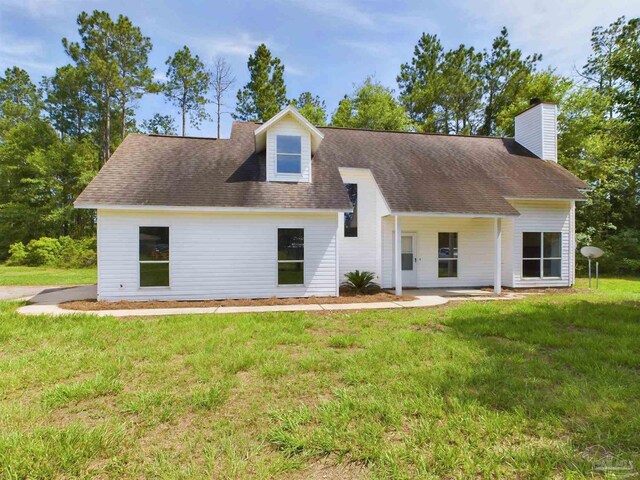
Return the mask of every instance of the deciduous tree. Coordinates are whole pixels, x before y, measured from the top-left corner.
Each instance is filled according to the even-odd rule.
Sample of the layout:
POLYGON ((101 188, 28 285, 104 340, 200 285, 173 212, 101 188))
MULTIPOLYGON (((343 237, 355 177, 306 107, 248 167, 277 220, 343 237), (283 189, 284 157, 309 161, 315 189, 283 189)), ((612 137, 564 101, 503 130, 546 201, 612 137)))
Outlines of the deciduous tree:
POLYGON ((214 103, 216 112, 216 124, 217 138, 220 138, 220 132, 222 109, 224 105, 224 97, 227 91, 232 87, 235 82, 235 78, 227 61, 222 57, 218 57, 215 62, 212 74, 212 86, 214 98, 214 103))
POLYGON ((305 118, 314 125, 319 126, 325 126, 327 115, 325 102, 317 96, 313 96, 310 92, 302 92, 298 98, 293 100, 292 103, 305 118))
POLYGON ((332 126, 384 130, 407 130, 409 126, 409 121, 402 107, 395 98, 392 90, 368 77, 362 85, 356 87, 353 93, 340 101, 338 108, 334 114, 331 122, 332 126))

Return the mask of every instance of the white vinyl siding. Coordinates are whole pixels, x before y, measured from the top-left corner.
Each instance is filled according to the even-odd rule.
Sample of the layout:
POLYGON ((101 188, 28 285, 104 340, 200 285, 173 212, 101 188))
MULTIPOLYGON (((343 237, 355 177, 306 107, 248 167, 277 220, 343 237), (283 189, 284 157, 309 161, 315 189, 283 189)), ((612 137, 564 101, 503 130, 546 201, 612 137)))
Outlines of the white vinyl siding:
POLYGON ((521 287, 570 286, 572 281, 571 274, 572 255, 571 250, 574 240, 574 233, 571 227, 571 218, 572 202, 568 201, 513 201, 512 204, 521 214, 513 220, 513 242, 511 247, 513 271, 513 287, 521 287), (523 278, 522 273, 522 245, 524 232, 561 232, 561 278, 523 278))
POLYGON ((337 214, 253 213, 206 213, 98 210, 98 295, 101 300, 139 300, 158 299, 173 300, 317 296, 332 296, 337 294, 336 262, 336 237, 338 218, 337 214), (139 288, 139 225, 160 225, 169 227, 171 251, 170 271, 171 287, 139 288), (305 235, 304 258, 304 285, 278 286, 277 249, 277 228, 304 228, 305 235))
POLYGON ((358 237, 344 237, 344 214, 339 215, 340 269, 340 280, 344 281, 344 274, 353 270, 368 271, 376 274, 376 282, 381 282, 382 246, 382 216, 388 213, 385 202, 371 173, 368 169, 359 169, 341 168, 340 172, 344 183, 358 184, 358 237))
POLYGON ((515 118, 515 140, 534 154, 540 158, 546 160, 557 161, 557 116, 556 105, 542 103, 522 113, 515 118))
POLYGON ((557 118, 556 105, 544 104, 542 106, 542 135, 543 139, 542 144, 542 158, 548 160, 557 161, 557 118))
POLYGON ((311 139, 309 131, 302 125, 298 122, 289 118, 284 118, 269 128, 266 134, 266 167, 267 181, 302 182, 311 182, 311 139), (290 136, 297 136, 301 137, 301 173, 277 173, 277 135, 290 136))
MULTIPOLYGON (((494 218, 460 218, 412 217, 401 217, 402 233, 416 233, 417 287, 476 287, 493 285, 495 256, 494 218), (456 232, 458 236, 458 244, 457 277, 438 277, 438 232, 456 232)), ((393 217, 384 217, 383 222, 383 286, 391 289, 394 285, 393 269, 394 257, 393 233, 394 229, 393 217)), ((503 252, 505 251, 504 236, 503 238, 503 252)))

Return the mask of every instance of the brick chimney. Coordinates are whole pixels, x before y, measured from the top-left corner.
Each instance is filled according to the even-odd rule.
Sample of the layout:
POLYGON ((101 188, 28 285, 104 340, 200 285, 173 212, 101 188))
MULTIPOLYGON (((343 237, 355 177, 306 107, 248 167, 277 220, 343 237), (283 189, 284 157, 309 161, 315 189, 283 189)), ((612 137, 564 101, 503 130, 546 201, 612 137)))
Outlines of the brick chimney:
POLYGON ((544 160, 557 162, 557 106, 555 103, 541 102, 540 99, 531 99, 529 108, 515 117, 515 140, 540 158, 544 160))

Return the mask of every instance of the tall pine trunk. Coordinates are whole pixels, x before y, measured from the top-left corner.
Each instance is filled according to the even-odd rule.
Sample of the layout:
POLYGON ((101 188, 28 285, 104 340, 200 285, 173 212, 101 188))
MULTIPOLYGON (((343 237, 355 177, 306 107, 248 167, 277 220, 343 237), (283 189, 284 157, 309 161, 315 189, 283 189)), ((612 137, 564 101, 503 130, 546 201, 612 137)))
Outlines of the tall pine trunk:
POLYGON ((110 156, 110 130, 111 126, 110 109, 110 92, 108 86, 105 90, 106 95, 105 102, 105 129, 103 151, 103 164, 107 162, 110 156))
POLYGON ((121 140, 124 141, 126 134, 126 98, 123 94, 123 98, 121 102, 121 123, 122 121, 121 130, 121 140))
POLYGON ((187 95, 186 90, 183 91, 182 106, 182 136, 184 137, 186 134, 186 104, 187 98, 186 100, 187 95))

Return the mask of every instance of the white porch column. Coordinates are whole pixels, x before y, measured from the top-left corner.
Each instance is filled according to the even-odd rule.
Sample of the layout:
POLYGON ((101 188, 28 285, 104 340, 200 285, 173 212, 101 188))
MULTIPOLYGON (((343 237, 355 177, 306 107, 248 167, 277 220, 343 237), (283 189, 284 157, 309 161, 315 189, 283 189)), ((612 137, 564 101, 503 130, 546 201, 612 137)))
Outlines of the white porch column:
POLYGON ((402 295, 402 275, 401 252, 402 249, 401 244, 401 240, 402 236, 400 219, 398 215, 394 216, 395 228, 395 259, 394 264, 395 268, 394 271, 395 293, 397 295, 402 295))
POLYGON ((501 240, 502 236, 501 227, 501 218, 495 218, 495 255, 494 288, 494 294, 501 294, 501 260, 502 256, 501 247, 501 240))

